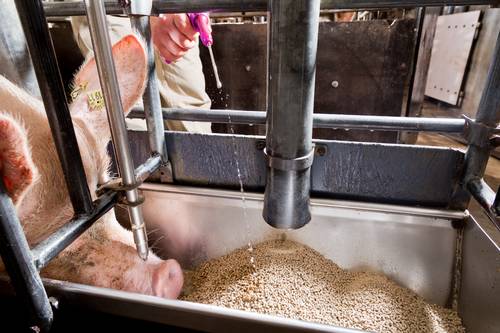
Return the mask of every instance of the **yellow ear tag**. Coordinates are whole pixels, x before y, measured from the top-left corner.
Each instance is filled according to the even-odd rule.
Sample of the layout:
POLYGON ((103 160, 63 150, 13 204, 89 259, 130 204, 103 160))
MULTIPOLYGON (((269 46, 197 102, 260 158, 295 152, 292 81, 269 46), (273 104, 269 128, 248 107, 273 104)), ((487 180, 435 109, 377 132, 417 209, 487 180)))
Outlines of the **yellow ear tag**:
POLYGON ((87 88, 88 82, 85 82, 78 84, 72 91, 70 95, 73 102, 74 101, 75 101, 80 94, 87 88))
POLYGON ((95 90, 97 91, 92 91, 87 94, 88 102, 89 109, 92 110, 98 111, 104 108, 104 99, 101 91, 99 90, 95 90))

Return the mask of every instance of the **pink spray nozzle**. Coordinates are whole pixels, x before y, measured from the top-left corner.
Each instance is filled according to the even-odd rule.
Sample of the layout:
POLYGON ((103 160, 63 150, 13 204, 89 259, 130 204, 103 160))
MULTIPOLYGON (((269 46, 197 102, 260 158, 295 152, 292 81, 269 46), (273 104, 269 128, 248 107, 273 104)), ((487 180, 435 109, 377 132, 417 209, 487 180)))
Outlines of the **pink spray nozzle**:
POLYGON ((187 13, 190 20, 191 24, 196 31, 200 33, 200 38, 203 44, 208 47, 212 45, 213 41, 210 24, 210 19, 208 13, 187 13))

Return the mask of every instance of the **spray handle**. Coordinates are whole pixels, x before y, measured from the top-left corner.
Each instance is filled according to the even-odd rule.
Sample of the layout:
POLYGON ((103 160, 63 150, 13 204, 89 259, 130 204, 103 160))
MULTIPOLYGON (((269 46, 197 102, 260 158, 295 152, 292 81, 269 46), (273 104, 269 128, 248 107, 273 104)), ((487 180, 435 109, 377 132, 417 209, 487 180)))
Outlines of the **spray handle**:
POLYGON ((191 24, 196 31, 200 33, 200 38, 203 44, 207 47, 211 46, 213 44, 213 40, 211 32, 210 19, 208 13, 205 12, 201 13, 189 13, 187 14, 189 18, 191 24))

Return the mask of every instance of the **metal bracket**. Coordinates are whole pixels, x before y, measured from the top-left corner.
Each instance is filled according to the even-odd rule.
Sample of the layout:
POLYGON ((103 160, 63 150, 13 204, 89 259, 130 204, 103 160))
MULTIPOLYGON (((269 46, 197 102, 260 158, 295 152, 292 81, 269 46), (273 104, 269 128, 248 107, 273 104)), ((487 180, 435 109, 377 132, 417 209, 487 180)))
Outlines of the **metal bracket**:
POLYGON ((266 156, 268 166, 274 169, 285 171, 297 171, 304 170, 310 168, 313 162, 315 150, 313 146, 313 149, 306 155, 293 159, 285 159, 274 157, 268 154, 265 147, 263 151, 266 156))
POLYGON ((141 205, 144 203, 145 199, 143 195, 139 193, 136 201, 131 203, 131 202, 128 201, 126 197, 125 192, 120 192, 120 195, 118 199, 118 203, 125 205, 129 207, 136 207, 141 205))
POLYGON ((171 164, 172 163, 168 162, 158 168, 158 170, 160 174, 160 182, 163 183, 173 183, 173 174, 171 164))
POLYGON ((143 182, 137 182, 133 185, 123 185, 122 178, 115 178, 99 186, 95 193, 99 196, 103 195, 106 191, 110 190, 119 193, 118 203, 128 206, 133 207, 141 205, 145 201, 144 197, 139 193, 138 198, 135 202, 131 203, 126 199, 125 192, 130 190, 137 189, 143 182))
POLYGON ((125 14, 129 16, 133 15, 144 16, 158 16, 158 12, 153 6, 153 0, 118 0, 118 2, 123 9, 125 14))
POLYGON ((477 146, 483 148, 488 148, 492 146, 492 139, 494 138, 494 134, 498 129, 495 127, 491 127, 479 122, 464 115, 462 116, 466 122, 464 129, 464 136, 469 144, 477 146))

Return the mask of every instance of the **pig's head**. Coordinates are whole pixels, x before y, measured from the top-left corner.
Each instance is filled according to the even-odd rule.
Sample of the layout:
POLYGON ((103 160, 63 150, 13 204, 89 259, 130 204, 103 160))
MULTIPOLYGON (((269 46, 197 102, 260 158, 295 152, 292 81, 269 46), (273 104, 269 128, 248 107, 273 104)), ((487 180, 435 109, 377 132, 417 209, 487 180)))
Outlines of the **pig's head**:
MULTIPOLYGON (((62 172, 42 103, 0 76, 0 173, 6 188, 16 205, 30 243, 36 243, 45 237, 70 218, 73 214, 62 172)), ((107 154, 107 145, 110 139, 110 133, 95 60, 90 58, 75 75, 73 99, 70 108, 90 191, 95 196, 96 185, 107 180, 109 161, 107 154)), ((139 100, 143 92, 147 70, 147 57, 142 43, 132 34, 123 38, 112 48, 124 112, 128 113, 133 105, 139 100)))
MULTIPOLYGON (((35 245, 66 223, 74 215, 51 133, 42 103, 11 83, 0 75, 0 176, 16 207, 29 243, 35 245)), ((179 294, 183 282, 181 267, 173 260, 162 261, 152 254, 145 263, 134 254, 132 235, 123 229, 109 214, 97 224, 84 236, 72 243, 60 265, 51 268, 53 277, 94 283, 105 286, 118 286, 127 290, 148 293, 172 299, 179 294), (80 267, 73 272, 70 268, 81 263, 80 267), (82 264, 82 252, 86 253, 82 264), (116 256, 122 256, 117 264, 116 256)), ((110 134, 106 112, 104 108, 95 59, 86 62, 75 76, 73 98, 70 109, 90 192, 95 196, 97 184, 107 181, 109 162, 107 151, 110 134)), ((144 47, 135 36, 126 36, 112 47, 124 113, 128 113, 131 108, 139 99, 143 92, 147 70, 147 59, 144 47)))

